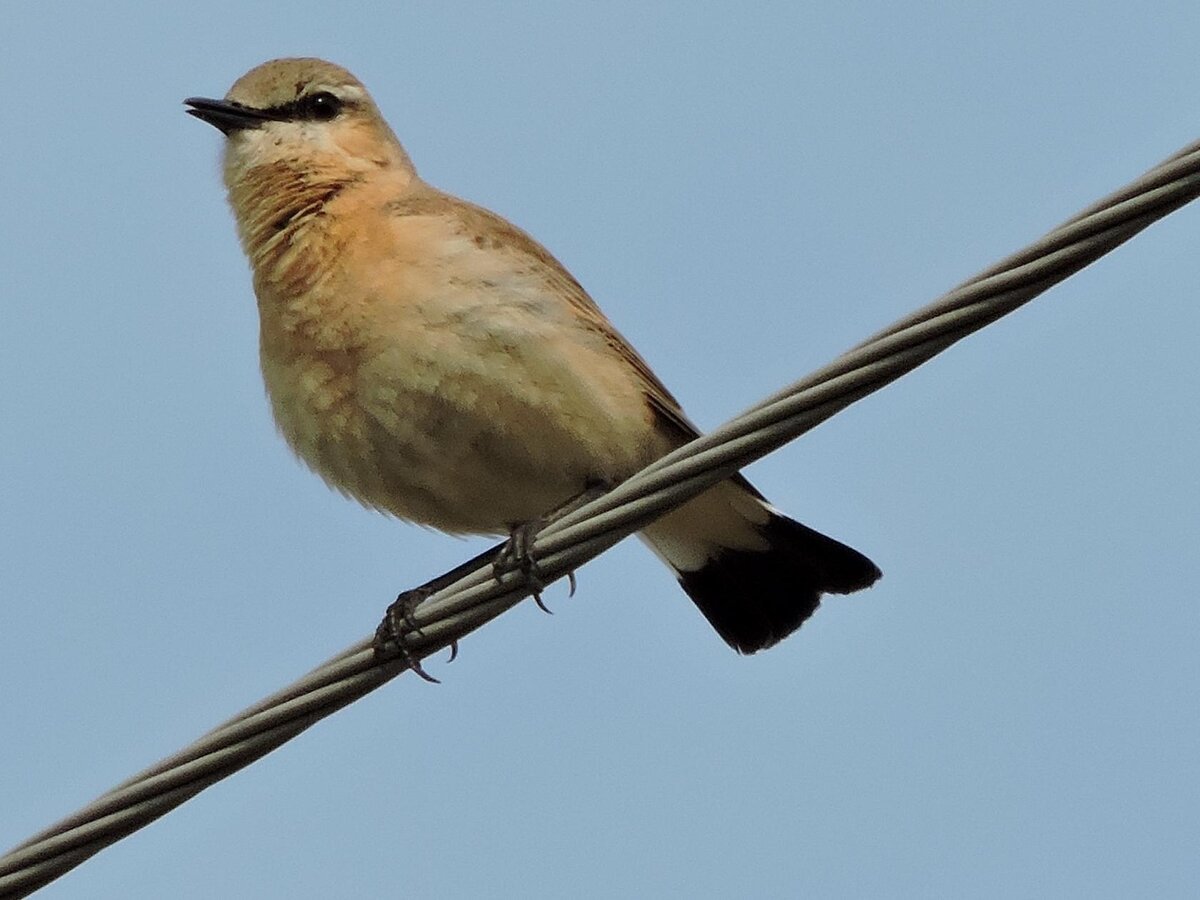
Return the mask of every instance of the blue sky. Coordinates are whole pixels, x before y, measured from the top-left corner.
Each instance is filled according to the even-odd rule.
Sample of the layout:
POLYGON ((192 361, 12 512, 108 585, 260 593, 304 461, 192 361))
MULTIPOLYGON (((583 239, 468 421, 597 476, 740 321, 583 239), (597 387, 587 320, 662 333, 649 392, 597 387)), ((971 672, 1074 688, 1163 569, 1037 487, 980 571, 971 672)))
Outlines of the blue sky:
MULTIPOLYGON (((462 560, 482 546, 384 519, 332 493, 291 458, 272 427, 257 370, 257 321, 248 277, 218 179, 219 134, 182 114, 183 96, 219 96, 248 67, 278 55, 320 55, 347 66, 366 82, 427 180, 501 212, 536 235, 567 264, 703 426, 715 425, 1019 246, 1199 136, 1196 3, 756 4, 208 4, 21 4, 6 12, 0 67, 7 93, 0 186, 5 199, 0 338, 0 721, 0 846, 15 844, 371 631, 391 596, 462 560)), ((466 640, 456 663, 430 662, 440 688, 405 676, 47 887, 44 897, 615 896, 1185 896, 1199 882, 1200 492, 1196 406, 1200 210, 1187 208, 1042 298, 753 467, 749 475, 778 506, 869 553, 886 574, 870 593, 830 601, 793 639, 752 659, 729 653, 646 549, 631 540, 580 571, 577 597, 551 590, 552 619, 525 604, 466 640)))

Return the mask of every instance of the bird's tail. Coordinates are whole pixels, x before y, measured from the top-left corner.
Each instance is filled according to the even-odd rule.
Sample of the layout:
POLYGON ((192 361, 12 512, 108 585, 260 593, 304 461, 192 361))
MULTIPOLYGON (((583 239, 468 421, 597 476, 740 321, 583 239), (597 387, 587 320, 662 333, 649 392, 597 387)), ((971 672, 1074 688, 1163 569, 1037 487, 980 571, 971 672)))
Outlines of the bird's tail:
POLYGON ((846 594, 869 587, 882 575, 879 569, 866 556, 775 511, 745 480, 735 479, 721 483, 648 527, 640 535, 675 572, 681 585, 722 638, 738 652, 748 654, 772 646, 796 630, 815 611, 824 593, 846 594))

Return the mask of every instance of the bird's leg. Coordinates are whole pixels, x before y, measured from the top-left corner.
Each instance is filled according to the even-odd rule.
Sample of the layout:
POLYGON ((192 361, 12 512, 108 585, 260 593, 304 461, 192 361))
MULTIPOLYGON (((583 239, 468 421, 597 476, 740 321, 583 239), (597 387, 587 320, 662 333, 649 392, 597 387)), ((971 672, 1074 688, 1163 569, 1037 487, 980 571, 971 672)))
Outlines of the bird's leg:
MULTIPOLYGON (((542 600, 541 591, 545 586, 535 557, 532 551, 533 538, 548 524, 577 509, 611 489, 609 482, 594 481, 587 484, 582 492, 547 514, 513 526, 509 538, 494 557, 493 570, 497 581, 507 571, 514 569, 519 570, 532 588, 532 595, 538 607, 547 613, 551 613, 542 600)), ((576 580, 573 570, 567 574, 569 585, 569 596, 573 596, 576 588, 576 580)))
MULTIPOLYGON (((388 608, 375 634, 374 646, 377 654, 385 652, 388 644, 393 644, 410 669, 420 677, 432 683, 439 683, 437 679, 428 674, 408 648, 407 635, 420 630, 413 613, 429 597, 473 571, 483 567, 490 560, 494 560, 507 544, 501 544, 486 551, 418 587, 402 592, 388 608)), ((450 643, 451 654, 448 661, 453 661, 457 655, 457 640, 450 643)))
MULTIPOLYGON (((407 635, 421 631, 414 615, 416 609, 432 595, 491 562, 494 574, 498 580, 510 568, 521 571, 533 588, 534 600, 543 611, 551 613, 540 597, 543 585, 531 547, 533 538, 544 526, 578 508, 610 489, 611 485, 600 482, 589 483, 582 492, 548 514, 513 527, 508 539, 418 587, 402 592, 388 608, 375 634, 374 647, 377 654, 386 653, 391 644, 413 672, 430 683, 439 683, 437 679, 427 673, 408 647, 407 635)), ((574 572, 569 572, 568 577, 571 597, 575 594, 576 582, 574 572)), ((457 657, 457 641, 450 643, 450 662, 457 657)))
POLYGON ((545 517, 539 517, 512 527, 509 538, 502 546, 493 561, 493 570, 494 576, 498 582, 502 575, 511 569, 517 569, 522 573, 532 590, 532 596, 539 609, 548 614, 552 614, 541 598, 541 592, 545 585, 535 558, 531 551, 533 537, 550 521, 545 517))

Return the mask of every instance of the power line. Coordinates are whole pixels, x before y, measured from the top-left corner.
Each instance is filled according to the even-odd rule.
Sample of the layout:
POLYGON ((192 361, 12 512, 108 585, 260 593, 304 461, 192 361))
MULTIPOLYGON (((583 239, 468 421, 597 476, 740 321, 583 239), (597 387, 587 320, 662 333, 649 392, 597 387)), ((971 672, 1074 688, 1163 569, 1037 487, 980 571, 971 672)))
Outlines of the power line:
MULTIPOLYGON (((1026 248, 991 267, 712 432, 658 460, 612 490, 542 529, 531 544, 544 583, 563 577, 641 527, 908 372, 965 337, 1024 304, 1200 195, 1200 142, 1177 153, 1135 181, 1077 215, 1026 248)), ((378 657, 369 638, 362 640, 281 691, 237 715, 181 751, 131 779, 0 857, 0 898, 23 897, 70 870, 100 850, 172 810, 201 791, 270 752, 320 720, 394 678, 408 667, 403 661, 378 657)), ((452 571, 471 570, 421 603, 411 614, 415 628, 405 642, 414 659, 421 659, 460 639, 529 596, 532 588, 518 571, 495 578, 489 552, 452 571)))

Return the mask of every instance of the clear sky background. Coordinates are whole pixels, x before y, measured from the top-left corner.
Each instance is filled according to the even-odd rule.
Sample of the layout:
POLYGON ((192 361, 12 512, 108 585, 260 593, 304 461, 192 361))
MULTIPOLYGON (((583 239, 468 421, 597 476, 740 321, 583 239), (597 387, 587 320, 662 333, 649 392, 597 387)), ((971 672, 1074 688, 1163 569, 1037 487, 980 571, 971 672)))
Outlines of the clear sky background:
MULTIPOLYGON (((370 632, 390 599, 484 546, 387 520, 337 496, 294 461, 273 429, 257 370, 257 319, 248 276, 219 181, 220 134, 182 113, 185 95, 220 96, 245 69, 276 55, 319 55, 346 65, 366 82, 425 177, 528 228, 574 272, 704 427, 712 427, 1018 247, 1200 135, 1200 5, 1073 2, 759 4, 117 3, 9 4, 0 36, 2 241, 0 255, 0 846, 18 842, 370 632)), ((46 888, 48 897, 976 897, 1191 896, 1200 882, 1200 495, 1197 387, 1200 383, 1200 208, 1187 208, 1035 302, 753 467, 749 475, 781 508, 871 554, 886 576, 870 593, 831 600, 797 636, 757 658, 732 655, 644 547, 630 540, 580 571, 577 597, 551 590, 552 618, 526 603, 465 641, 457 662, 430 661, 441 687, 404 676, 46 888)))

